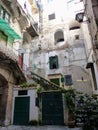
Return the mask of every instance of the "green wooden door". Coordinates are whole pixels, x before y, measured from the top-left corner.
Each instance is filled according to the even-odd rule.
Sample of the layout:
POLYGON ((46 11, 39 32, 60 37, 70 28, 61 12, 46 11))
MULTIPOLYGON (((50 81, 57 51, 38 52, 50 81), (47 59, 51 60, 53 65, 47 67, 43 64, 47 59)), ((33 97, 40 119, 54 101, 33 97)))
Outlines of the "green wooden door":
POLYGON ((29 121, 29 111, 30 101, 30 97, 16 97, 15 100, 14 114, 14 119, 13 124, 16 125, 28 125, 29 121))
POLYGON ((51 92, 53 93, 42 93, 42 124, 45 125, 63 125, 64 123, 63 108, 62 94, 61 93, 57 93, 51 92))

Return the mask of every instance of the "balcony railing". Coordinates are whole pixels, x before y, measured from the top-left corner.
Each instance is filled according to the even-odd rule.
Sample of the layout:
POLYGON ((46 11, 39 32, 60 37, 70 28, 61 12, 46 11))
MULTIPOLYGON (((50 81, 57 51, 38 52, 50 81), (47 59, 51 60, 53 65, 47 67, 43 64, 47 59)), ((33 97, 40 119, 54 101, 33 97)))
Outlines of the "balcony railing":
POLYGON ((28 32, 34 37, 39 35, 38 24, 39 23, 35 22, 33 18, 29 15, 28 16, 28 17, 30 21, 30 25, 27 29, 28 32))
POLYGON ((0 52, 4 53, 6 56, 15 61, 19 59, 18 58, 14 52, 13 49, 10 49, 5 45, 0 42, 0 52))

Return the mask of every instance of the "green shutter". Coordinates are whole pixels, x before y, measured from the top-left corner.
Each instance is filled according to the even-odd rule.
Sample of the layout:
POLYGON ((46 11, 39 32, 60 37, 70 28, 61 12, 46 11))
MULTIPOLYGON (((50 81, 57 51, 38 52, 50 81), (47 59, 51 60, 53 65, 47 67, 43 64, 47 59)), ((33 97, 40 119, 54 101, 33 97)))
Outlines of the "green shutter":
POLYGON ((58 65, 58 56, 52 56, 54 57, 49 57, 49 68, 51 69, 55 69, 59 68, 58 65), (54 66, 55 63, 55 68, 54 66))
POLYGON ((61 78, 61 82, 64 83, 64 77, 62 76, 61 78))
POLYGON ((52 66, 53 62, 53 58, 51 57, 49 57, 49 68, 52 69, 53 69, 52 66))
POLYGON ((58 56, 55 56, 56 60, 56 64, 57 68, 59 68, 58 63, 58 56))

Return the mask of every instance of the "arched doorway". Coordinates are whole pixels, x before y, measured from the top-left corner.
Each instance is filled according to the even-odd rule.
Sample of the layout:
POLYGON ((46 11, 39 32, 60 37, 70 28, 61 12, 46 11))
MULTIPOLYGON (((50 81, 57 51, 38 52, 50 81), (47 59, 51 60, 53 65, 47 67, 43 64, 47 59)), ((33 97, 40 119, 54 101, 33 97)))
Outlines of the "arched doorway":
POLYGON ((6 117, 6 108, 7 104, 8 90, 8 83, 4 76, 3 77, 0 73, 0 125, 3 125, 6 117))

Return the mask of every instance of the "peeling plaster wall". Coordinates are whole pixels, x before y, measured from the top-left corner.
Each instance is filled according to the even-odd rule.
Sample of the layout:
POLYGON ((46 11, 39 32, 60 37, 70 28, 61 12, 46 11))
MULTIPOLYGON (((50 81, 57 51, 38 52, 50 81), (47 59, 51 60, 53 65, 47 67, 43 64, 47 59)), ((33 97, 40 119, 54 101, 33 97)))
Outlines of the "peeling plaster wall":
MULTIPOLYGON (((88 58, 88 63, 91 62, 92 62, 94 66, 95 74, 97 85, 97 90, 95 90, 94 83, 94 79, 93 81, 91 70, 89 69, 91 75, 91 79, 93 88, 94 94, 98 94, 98 79, 97 81, 98 77, 98 66, 97 61, 98 57, 97 59, 98 55, 98 51, 96 47, 97 47, 97 41, 95 37, 96 35, 97 37, 97 27, 96 22, 98 6, 96 5, 98 4, 97 0, 83 0, 85 7, 85 12, 88 20, 89 17, 90 21, 89 23, 87 20, 86 24, 88 24, 89 35, 87 36, 88 35, 83 36, 87 38, 85 39, 89 41, 86 43, 90 44, 87 46, 89 47, 88 50, 88 55, 89 53, 88 58)), ((82 24, 82 29, 83 27, 84 34, 88 34, 87 33, 85 29, 85 25, 84 24, 86 23, 82 24)))
MULTIPOLYGON (((40 40, 38 39, 33 40, 31 46, 32 46, 32 50, 33 52, 30 57, 31 65, 33 69, 33 71, 37 72, 38 74, 42 76, 42 70, 44 73, 43 77, 46 78, 50 74, 56 74, 60 73, 64 75, 69 74, 71 74, 73 78, 73 86, 79 91, 86 92, 91 94, 92 93, 91 90, 90 78, 89 80, 88 78, 86 82, 81 80, 81 79, 83 76, 85 80, 85 77, 88 77, 88 74, 82 73, 86 70, 87 58, 85 47, 85 43, 81 28, 74 31, 66 30, 63 31, 66 31, 68 36, 64 42, 61 42, 57 43, 57 45, 54 44, 54 32, 51 33, 51 29, 49 33, 43 35, 43 37, 40 37, 40 40), (49 57, 57 55, 58 57, 59 63, 59 67, 58 69, 54 69, 50 70, 49 67, 49 57), (68 43, 69 45, 69 47, 65 47, 61 49, 59 49, 64 43, 68 43), (79 35, 80 39, 81 40, 75 40, 75 35, 79 35), (41 50, 38 48, 39 42, 41 45, 41 50), (78 80, 77 74, 78 75, 80 75, 80 77, 79 79, 81 82, 76 80, 78 80), (72 66, 72 71, 71 73, 70 67, 71 65, 75 67, 73 68, 72 66), (41 70, 41 74, 39 70, 39 68, 41 70), (33 50, 34 49, 36 50, 33 50), (87 87, 84 87, 85 86, 87 87)), ((64 34, 64 37, 66 37, 66 34, 64 34)), ((56 30, 58 28, 57 26, 56 30)))
POLYGON ((12 109, 12 104, 13 90, 13 85, 15 81, 14 80, 12 73, 6 69, 2 67, 0 67, 0 74, 5 77, 5 78, 8 82, 8 92, 7 96, 8 94, 7 101, 6 112, 4 124, 7 125, 11 123, 12 109))
POLYGON ((36 87, 23 89, 19 87, 15 86, 17 87, 14 87, 13 98, 13 109, 12 122, 13 123, 14 118, 13 120, 14 115, 14 111, 15 107, 14 109, 15 105, 14 107, 15 101, 15 97, 28 97, 29 95, 30 99, 30 105, 29 103, 30 107, 29 116, 29 121, 33 121, 34 120, 38 121, 39 119, 39 108, 35 105, 37 94, 37 88, 36 87), (27 90, 28 92, 28 94, 24 96, 22 95, 18 95, 18 91, 20 90, 27 90))
MULTIPOLYGON (((47 11, 44 10, 41 15, 42 15, 43 20, 43 29, 38 38, 37 37, 33 39, 31 44, 30 45, 30 52, 31 50, 30 57, 30 66, 32 69, 32 71, 37 73, 45 78, 49 79, 48 78, 48 75, 53 74, 57 74, 59 73, 64 75, 69 74, 71 74, 73 79, 73 87, 74 87, 79 91, 86 92, 90 94, 92 93, 91 85, 90 80, 88 77, 88 73, 86 69, 87 59, 87 40, 85 40, 84 33, 81 26, 80 27, 79 29, 69 30, 70 22, 71 24, 74 18, 68 16, 69 12, 66 16, 66 11, 67 7, 65 5, 65 15, 63 21, 60 19, 59 18, 59 22, 56 22, 57 19, 56 19, 49 21, 48 18, 48 14, 52 14, 50 13, 54 11, 47 11), (58 56, 59 64, 59 68, 57 69, 49 69, 49 58, 50 56, 54 56, 56 55, 58 56), (62 42, 58 42, 56 45, 54 35, 57 30, 59 30, 60 28, 63 32, 64 36, 64 41, 62 42), (79 39, 75 39, 76 35, 79 35, 79 39), (82 78, 87 80, 86 82, 81 80, 82 78), (78 77, 80 81, 76 81, 78 80, 78 77)), ((46 4, 48 3, 44 3, 44 4, 47 8, 46 4)), ((67 87, 69 86, 64 86, 67 87)))

